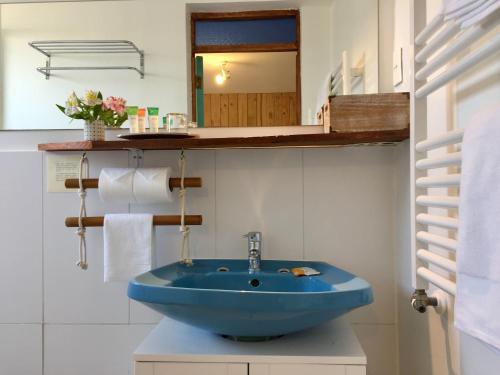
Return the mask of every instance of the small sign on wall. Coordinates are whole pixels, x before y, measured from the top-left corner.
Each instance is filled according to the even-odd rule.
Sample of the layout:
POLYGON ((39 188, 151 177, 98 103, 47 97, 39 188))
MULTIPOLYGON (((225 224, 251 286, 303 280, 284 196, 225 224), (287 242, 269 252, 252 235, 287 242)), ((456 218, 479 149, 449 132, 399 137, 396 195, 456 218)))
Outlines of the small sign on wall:
POLYGON ((64 155, 50 154, 47 155, 47 192, 51 193, 56 192, 68 192, 76 190, 74 189, 66 189, 64 183, 66 179, 75 178, 79 178, 80 161, 81 157, 78 155, 64 155))

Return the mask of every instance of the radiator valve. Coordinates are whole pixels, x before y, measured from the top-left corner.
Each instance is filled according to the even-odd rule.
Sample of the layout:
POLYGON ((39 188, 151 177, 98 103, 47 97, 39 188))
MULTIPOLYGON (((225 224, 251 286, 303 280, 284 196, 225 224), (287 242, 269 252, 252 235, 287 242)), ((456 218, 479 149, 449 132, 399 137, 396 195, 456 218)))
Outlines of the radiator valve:
POLYGON ((412 307, 417 311, 421 313, 425 313, 428 306, 437 307, 438 305, 438 299, 435 297, 429 297, 426 293, 425 289, 416 289, 412 295, 411 300, 412 307))

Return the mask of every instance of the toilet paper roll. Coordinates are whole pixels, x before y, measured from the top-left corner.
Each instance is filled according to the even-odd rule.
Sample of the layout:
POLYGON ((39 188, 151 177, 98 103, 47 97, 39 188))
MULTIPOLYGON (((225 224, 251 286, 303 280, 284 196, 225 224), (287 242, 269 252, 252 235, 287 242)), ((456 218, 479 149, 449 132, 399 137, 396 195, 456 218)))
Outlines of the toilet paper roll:
POLYGON ((133 185, 135 169, 129 168, 105 168, 101 170, 99 177, 98 190, 101 201, 112 203, 127 204, 130 202, 134 202, 133 185))
POLYGON ((144 204, 163 203, 167 203, 172 201, 172 194, 169 187, 169 181, 171 173, 171 168, 142 168, 135 171, 133 182, 133 190, 136 203, 144 204))

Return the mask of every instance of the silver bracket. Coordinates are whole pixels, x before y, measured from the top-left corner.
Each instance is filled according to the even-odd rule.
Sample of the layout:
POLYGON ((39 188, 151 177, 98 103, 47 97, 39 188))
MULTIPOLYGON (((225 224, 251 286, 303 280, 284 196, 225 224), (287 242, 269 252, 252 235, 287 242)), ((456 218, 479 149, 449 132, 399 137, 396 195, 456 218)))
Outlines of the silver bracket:
POLYGON ((145 73, 145 64, 144 51, 141 50, 140 53, 140 78, 143 79, 144 79, 145 73))
POLYGON ((45 79, 48 80, 49 80, 50 76, 51 58, 52 57, 48 56, 46 62, 45 66, 46 68, 44 72, 41 72, 45 75, 45 79))
POLYGON ((140 168, 143 166, 144 158, 144 151, 140 149, 130 148, 126 148, 129 152, 129 160, 133 160, 135 163, 135 168, 140 168))

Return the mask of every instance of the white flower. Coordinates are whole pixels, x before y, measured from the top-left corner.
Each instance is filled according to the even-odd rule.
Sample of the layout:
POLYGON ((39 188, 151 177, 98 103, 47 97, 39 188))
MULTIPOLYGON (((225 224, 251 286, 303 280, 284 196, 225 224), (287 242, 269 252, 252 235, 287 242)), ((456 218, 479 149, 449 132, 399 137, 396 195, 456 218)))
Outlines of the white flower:
POLYGON ((85 94, 85 95, 82 101, 83 101, 83 103, 89 106, 93 106, 102 104, 102 100, 98 98, 98 94, 96 91, 88 90, 85 94))
POLYGON ((78 104, 77 96, 76 96, 75 92, 72 92, 69 96, 66 101, 66 107, 76 107, 78 104))
POLYGON ((65 114, 69 116, 76 114, 80 112, 79 108, 76 106, 67 106, 65 110, 65 114))

